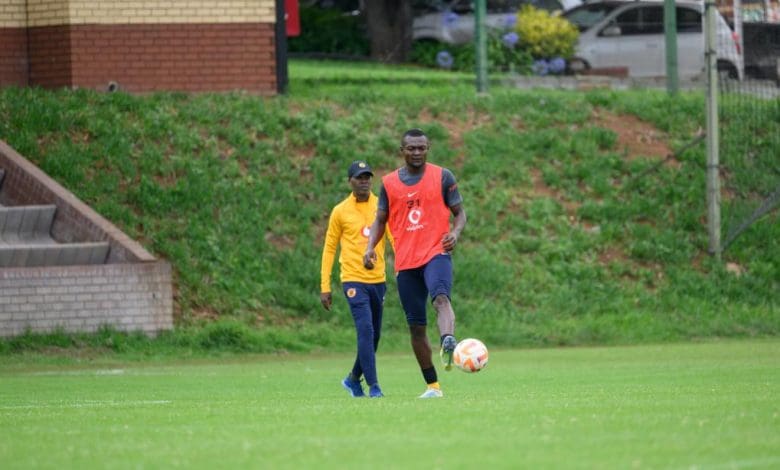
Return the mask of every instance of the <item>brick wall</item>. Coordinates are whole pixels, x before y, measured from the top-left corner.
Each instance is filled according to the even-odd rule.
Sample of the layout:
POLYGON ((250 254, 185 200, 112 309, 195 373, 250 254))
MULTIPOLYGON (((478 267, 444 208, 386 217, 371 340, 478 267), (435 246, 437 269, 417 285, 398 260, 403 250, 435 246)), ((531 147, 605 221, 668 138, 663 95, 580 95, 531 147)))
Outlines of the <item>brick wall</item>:
POLYGON ((80 87, 104 90, 113 82, 122 90, 132 92, 144 92, 156 90, 211 91, 244 90, 260 94, 271 94, 276 92, 274 41, 274 29, 271 23, 225 23, 219 24, 102 25, 71 26, 70 31, 72 72, 72 83, 80 87))
POLYGON ((140 245, 77 198, 6 144, 0 140, 0 166, 6 173, 0 185, 0 203, 4 205, 55 204, 57 209, 52 227, 52 237, 59 242, 93 241, 109 241, 110 249, 107 264, 99 265, 20 268, 0 268, 0 336, 12 336, 26 331, 45 332, 60 328, 70 331, 94 331, 101 325, 110 325, 122 331, 142 331, 151 334, 173 327, 172 273, 169 263, 157 259, 140 245))
POLYGON ((70 16, 69 12, 71 0, 26 0, 26 8, 27 26, 33 26, 43 24, 49 25, 52 24, 67 24, 70 16))
POLYGON ((219 91, 242 90, 269 95, 276 93, 275 22, 275 0, 100 0, 8 0, 13 6, 0 5, 0 85, 14 84, 107 90, 110 84, 131 92, 144 92, 160 90, 193 91, 219 91))
POLYGON ((72 86, 72 66, 69 27, 60 26, 57 27, 29 28, 27 34, 28 39, 29 69, 29 83, 33 85, 50 88, 72 86))
POLYGON ((170 265, 164 262, 115 264, 87 266, 0 269, 0 336, 7 337, 21 334, 28 330, 36 332, 48 332, 59 329, 70 332, 93 332, 105 325, 109 325, 121 331, 142 331, 151 335, 172 328, 172 298, 170 265))
POLYGON ((28 26, 38 26, 72 24, 138 24, 161 23, 208 23, 275 22, 275 0, 269 0, 80 0, 4 0, 0 7, 0 21, 4 18, 26 19, 28 26), (4 8, 5 2, 9 2, 10 6, 4 8))
POLYGON ((27 14, 26 9, 27 3, 31 0, 3 0, 0 4, 0 28, 5 27, 22 27, 26 25, 27 14))
MULTIPOLYGON (((69 24, 129 24, 170 23, 206 24, 211 23, 275 23, 275 0, 99 0, 68 0, 68 12, 69 24)), ((41 14, 31 18, 33 26, 43 24, 64 24, 58 19, 57 5, 67 1, 65 0, 28 0, 48 5, 41 9, 41 14)))
POLYGON ((3 0, 0 4, 0 86, 14 85, 21 86, 27 85, 28 81, 27 41, 25 0, 3 0))
POLYGON ((17 86, 26 86, 28 83, 28 64, 27 41, 27 29, 19 27, 15 28, 4 27, 0 26, 0 86, 16 85, 17 86))

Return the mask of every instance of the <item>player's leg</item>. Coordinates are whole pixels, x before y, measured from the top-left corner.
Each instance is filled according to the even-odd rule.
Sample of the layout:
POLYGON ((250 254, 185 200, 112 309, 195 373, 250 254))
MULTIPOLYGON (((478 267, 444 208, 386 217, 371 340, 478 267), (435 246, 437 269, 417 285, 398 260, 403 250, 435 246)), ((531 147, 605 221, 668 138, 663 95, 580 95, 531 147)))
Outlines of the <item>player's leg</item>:
POLYGON ((409 325, 412 348, 421 370, 425 370, 433 367, 432 356, 432 349, 427 334, 427 327, 424 325, 409 325))
POLYGON ((426 285, 434 308, 437 314, 437 325, 439 329, 441 345, 440 355, 447 371, 452 369, 452 355, 457 343, 454 335, 455 329, 455 314, 450 299, 453 278, 452 261, 450 255, 438 255, 429 261, 424 270, 426 285))
POLYGON ((397 275, 397 282, 400 300, 405 313, 410 333, 411 345, 420 367, 424 369, 432 366, 430 347, 426 334, 427 320, 426 313, 427 291, 422 274, 422 270, 418 269, 402 270, 397 275))
MULTIPOLYGON (((381 334, 383 314, 383 306, 386 290, 386 283, 367 285, 368 288, 373 336, 373 352, 377 351, 381 334)), ((374 375, 377 379, 375 382, 370 382, 367 373, 366 378, 369 385, 369 396, 375 398, 384 396, 378 383, 378 375, 374 366, 374 375)), ((376 365, 376 355, 374 354, 374 362, 376 365)))
POLYGON ((363 375, 368 383, 377 383, 374 359, 373 338, 373 328, 369 297, 364 284, 352 282, 344 282, 343 287, 344 293, 350 308, 356 330, 357 344, 357 356, 351 372, 341 383, 348 390, 353 397, 361 397, 365 396, 360 380, 363 375))
POLYGON ((383 316, 383 308, 386 291, 386 284, 384 283, 372 285, 372 289, 370 297, 374 338, 374 351, 378 350, 378 346, 381 335, 383 316))
POLYGON ((427 386, 426 392, 421 396, 426 398, 442 396, 439 386, 436 371, 432 361, 432 350, 427 335, 427 326, 426 309, 428 296, 423 274, 421 269, 399 271, 397 278, 397 282, 400 300, 406 314, 407 323, 409 327, 411 345, 422 374, 427 386))

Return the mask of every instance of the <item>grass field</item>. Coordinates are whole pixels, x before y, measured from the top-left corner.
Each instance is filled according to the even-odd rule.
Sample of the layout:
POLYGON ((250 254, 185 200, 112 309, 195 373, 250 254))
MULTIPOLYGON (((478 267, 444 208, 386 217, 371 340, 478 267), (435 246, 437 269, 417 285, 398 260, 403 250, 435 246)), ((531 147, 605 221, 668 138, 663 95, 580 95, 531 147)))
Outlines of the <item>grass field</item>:
POLYGON ((411 354, 380 353, 378 360, 385 399, 351 399, 338 384, 353 359, 347 355, 231 356, 219 359, 178 362, 163 360, 125 363, 104 359, 54 366, 36 357, 0 357, 0 462, 3 468, 438 468, 654 468, 675 469, 780 468, 780 340, 764 340, 626 347, 492 350, 489 367, 478 375, 439 371, 446 397, 439 400, 419 400, 423 385, 411 354))

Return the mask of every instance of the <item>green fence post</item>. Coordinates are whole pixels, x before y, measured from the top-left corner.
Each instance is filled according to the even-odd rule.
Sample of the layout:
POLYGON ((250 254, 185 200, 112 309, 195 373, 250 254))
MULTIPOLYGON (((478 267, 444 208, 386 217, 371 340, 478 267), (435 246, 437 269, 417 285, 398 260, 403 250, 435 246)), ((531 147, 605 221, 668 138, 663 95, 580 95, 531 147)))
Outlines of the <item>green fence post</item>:
POLYGON ((667 92, 672 95, 677 93, 679 88, 678 69, 676 13, 675 0, 664 0, 664 16, 665 48, 666 72, 667 92))
POLYGON ((486 11, 486 0, 476 0, 475 5, 475 35, 477 90, 478 94, 487 92, 488 81, 487 76, 487 46, 485 25, 486 11))

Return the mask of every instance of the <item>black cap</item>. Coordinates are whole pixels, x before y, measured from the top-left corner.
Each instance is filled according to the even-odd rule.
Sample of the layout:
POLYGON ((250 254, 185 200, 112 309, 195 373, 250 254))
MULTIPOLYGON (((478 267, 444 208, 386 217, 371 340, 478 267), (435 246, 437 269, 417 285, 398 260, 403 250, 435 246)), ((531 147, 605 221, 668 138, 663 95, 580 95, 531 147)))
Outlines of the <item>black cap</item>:
POLYGON ((373 173, 369 165, 363 161, 354 161, 350 166, 348 170, 348 178, 356 177, 361 175, 367 173, 373 176, 373 173))

